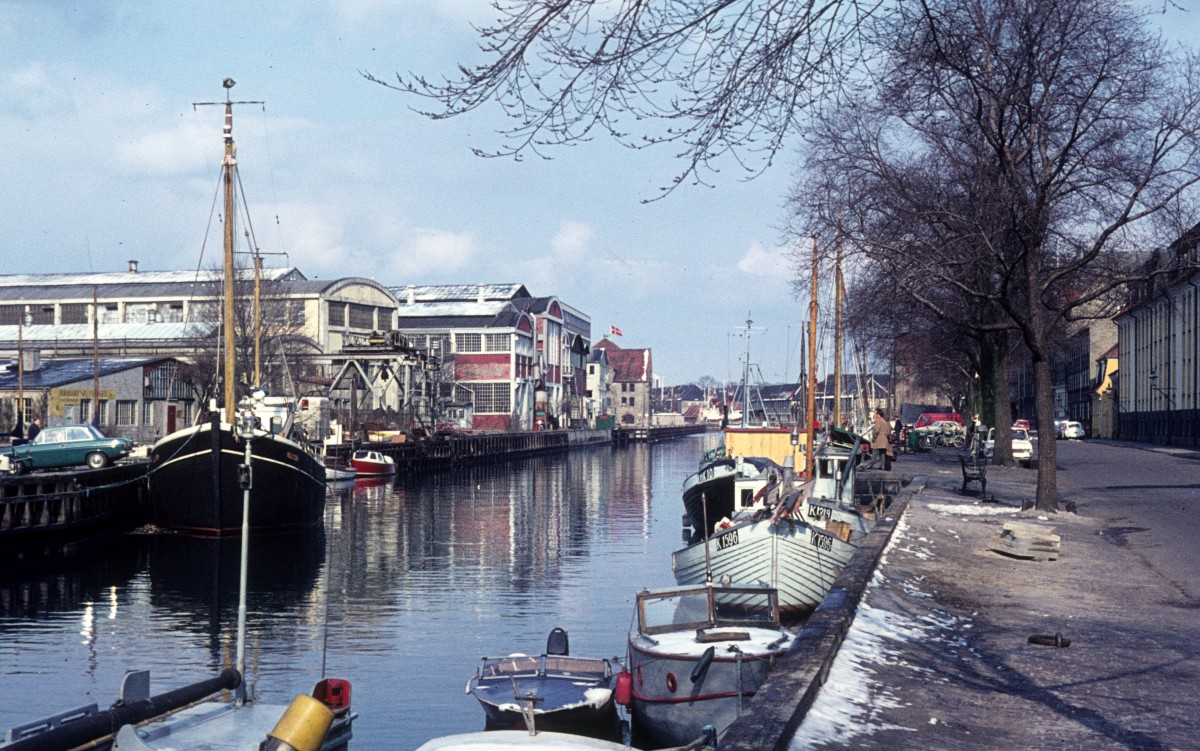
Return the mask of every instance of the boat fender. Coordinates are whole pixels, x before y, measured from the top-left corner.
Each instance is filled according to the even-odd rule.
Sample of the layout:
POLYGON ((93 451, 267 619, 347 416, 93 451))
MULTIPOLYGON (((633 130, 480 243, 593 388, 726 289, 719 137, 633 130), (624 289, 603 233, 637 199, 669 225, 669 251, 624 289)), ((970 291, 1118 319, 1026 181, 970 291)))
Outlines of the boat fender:
POLYGON ((704 652, 694 668, 690 676, 690 681, 694 684, 702 680, 710 667, 715 655, 715 647, 710 646, 704 652))
POLYGON ((301 694, 295 698, 266 739, 259 747, 260 751, 317 751, 321 746, 334 720, 334 712, 314 697, 301 694))
POLYGON ((616 680, 615 695, 615 701, 622 706, 628 706, 631 704, 632 692, 632 674, 627 670, 623 670, 618 673, 616 680))

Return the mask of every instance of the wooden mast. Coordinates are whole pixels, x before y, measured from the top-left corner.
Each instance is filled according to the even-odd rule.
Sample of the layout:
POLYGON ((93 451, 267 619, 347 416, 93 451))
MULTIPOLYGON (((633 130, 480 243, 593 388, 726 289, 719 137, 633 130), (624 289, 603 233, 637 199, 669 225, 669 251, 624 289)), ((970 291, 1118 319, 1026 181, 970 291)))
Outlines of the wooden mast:
POLYGON ((805 451, 805 471, 811 481, 815 476, 814 453, 814 445, 816 434, 816 414, 815 399, 816 367, 816 341, 818 306, 817 298, 818 276, 818 262, 817 239, 814 235, 811 277, 811 296, 809 310, 808 337, 808 379, 806 412, 808 439, 805 451))
POLYGON ((225 282, 222 294, 224 298, 221 316, 225 326, 225 338, 224 343, 225 353, 225 421, 233 425, 234 417, 236 385, 233 364, 234 355, 233 284, 233 167, 238 163, 234 154, 233 139, 233 102, 229 97, 229 90, 233 88, 234 82, 233 78, 226 78, 221 85, 225 87, 225 126, 224 130, 225 156, 221 163, 225 176, 225 282))
POLYGON ((98 286, 93 284, 93 308, 92 312, 93 346, 93 424, 98 427, 100 394, 99 379, 98 352, 98 286))
POLYGON ((262 388, 261 369, 261 279, 262 259, 256 246, 254 252, 254 378, 252 386, 256 388, 262 388))
POLYGON ((24 438, 24 428, 25 407, 23 391, 24 360, 23 341, 23 330, 28 309, 28 306, 22 306, 18 312, 18 395, 16 429, 22 432, 17 437, 24 438))
POLYGON ((843 303, 842 248, 841 210, 839 210, 838 217, 836 247, 834 313, 835 317, 834 338, 834 389, 833 426, 842 427, 843 358, 842 339, 842 307, 843 303))

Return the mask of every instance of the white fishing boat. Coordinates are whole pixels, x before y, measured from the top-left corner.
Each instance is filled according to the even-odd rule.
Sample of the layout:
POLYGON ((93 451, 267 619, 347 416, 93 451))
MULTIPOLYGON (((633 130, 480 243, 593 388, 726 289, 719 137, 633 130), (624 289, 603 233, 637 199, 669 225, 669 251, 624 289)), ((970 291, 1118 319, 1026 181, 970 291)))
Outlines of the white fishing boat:
POLYGON ((790 513, 746 515, 717 531, 712 537, 690 545, 672 553, 672 569, 678 585, 699 585, 709 582, 751 582, 777 588, 782 617, 785 622, 795 622, 806 616, 820 603, 831 587, 835 578, 857 549, 856 545, 841 538, 821 525, 810 524, 801 519, 797 508, 790 513))
POLYGON ((743 710, 765 680, 774 661, 786 653, 795 635, 781 626, 777 595, 773 588, 748 586, 702 586, 697 587, 641 591, 637 596, 636 621, 628 637, 628 665, 629 701, 635 731, 657 744, 651 747, 682 746, 706 735, 706 725, 719 736, 743 710))

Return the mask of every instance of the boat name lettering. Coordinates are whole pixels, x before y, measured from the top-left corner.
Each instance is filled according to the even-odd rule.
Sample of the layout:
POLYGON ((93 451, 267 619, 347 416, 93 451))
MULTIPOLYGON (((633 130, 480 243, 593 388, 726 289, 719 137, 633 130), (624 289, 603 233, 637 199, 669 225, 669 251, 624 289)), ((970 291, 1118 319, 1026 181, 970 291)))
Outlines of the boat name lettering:
POLYGON ((734 530, 720 535, 717 542, 717 550, 724 550, 737 544, 738 544, 738 530, 734 530))
POLYGON ((808 517, 814 519, 830 519, 832 515, 832 510, 821 506, 811 505, 809 507, 808 517))
POLYGON ((821 534, 814 530, 810 530, 810 544, 820 549, 827 551, 831 551, 832 547, 832 538, 821 534))

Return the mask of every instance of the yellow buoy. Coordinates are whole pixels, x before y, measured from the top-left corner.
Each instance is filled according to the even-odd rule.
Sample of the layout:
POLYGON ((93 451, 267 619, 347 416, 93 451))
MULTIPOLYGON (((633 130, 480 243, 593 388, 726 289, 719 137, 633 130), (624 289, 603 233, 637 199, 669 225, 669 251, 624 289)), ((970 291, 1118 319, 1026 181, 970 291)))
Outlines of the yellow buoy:
POLYGON ((298 751, 317 751, 324 741, 334 719, 334 713, 320 701, 308 695, 298 695, 293 701, 270 733, 262 749, 294 749, 298 751))

